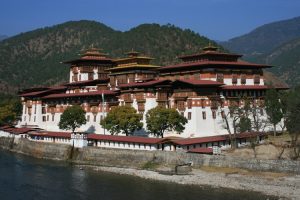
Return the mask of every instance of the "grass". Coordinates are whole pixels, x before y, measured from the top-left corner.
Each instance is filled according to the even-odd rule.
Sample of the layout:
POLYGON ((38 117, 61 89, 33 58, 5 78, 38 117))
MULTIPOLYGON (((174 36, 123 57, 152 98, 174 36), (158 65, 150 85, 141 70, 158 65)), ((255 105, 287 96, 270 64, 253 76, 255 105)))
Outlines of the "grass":
POLYGON ((291 141, 291 136, 287 133, 286 132, 282 134, 277 136, 269 135, 267 140, 265 141, 271 143, 275 145, 281 146, 287 144, 289 144, 291 141))
POLYGON ((269 179, 281 178, 283 177, 290 176, 290 174, 285 173, 269 172, 255 171, 251 171, 243 169, 236 168, 218 167, 202 166, 200 169, 203 171, 211 173, 224 173, 225 175, 236 174, 248 176, 252 176, 261 177, 269 179))
POLYGON ((141 168, 143 169, 150 170, 154 170, 159 167, 159 163, 155 163, 151 161, 149 161, 145 163, 141 168))

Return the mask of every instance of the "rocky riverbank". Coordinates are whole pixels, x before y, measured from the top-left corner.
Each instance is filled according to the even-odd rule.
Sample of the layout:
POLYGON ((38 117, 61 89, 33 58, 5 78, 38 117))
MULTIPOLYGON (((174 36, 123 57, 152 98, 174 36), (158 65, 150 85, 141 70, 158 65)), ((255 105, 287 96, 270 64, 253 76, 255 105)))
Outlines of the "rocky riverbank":
POLYGON ((185 184, 193 185, 228 188, 232 189, 254 191, 263 193, 267 195, 279 197, 279 199, 294 199, 292 200, 300 199, 300 175, 295 175, 279 173, 253 172, 238 169, 220 168, 212 168, 194 169, 189 175, 168 175, 162 174, 156 171, 143 170, 124 168, 111 167, 91 166, 77 165, 83 169, 87 169, 90 168, 97 171, 102 171, 115 173, 125 175, 131 175, 146 179, 171 182, 173 183, 187 185, 185 184))
POLYGON ((84 166, 83 168, 91 167, 96 170, 106 171, 121 174, 133 175, 143 178, 172 182, 180 184, 205 185, 215 187, 219 187, 254 191, 289 199, 300 199, 300 161, 282 160, 268 160, 248 158, 249 159, 226 156, 219 156, 192 154, 181 152, 155 151, 128 150, 122 149, 111 149, 88 147, 77 149, 67 145, 51 143, 35 142, 24 139, 14 140, 14 138, 10 138, 0 137, 0 147, 14 152, 20 153, 39 158, 67 161, 80 166, 84 166), (193 163, 193 169, 191 173, 187 175, 172 175, 171 169, 173 170, 176 166, 184 163, 193 163))

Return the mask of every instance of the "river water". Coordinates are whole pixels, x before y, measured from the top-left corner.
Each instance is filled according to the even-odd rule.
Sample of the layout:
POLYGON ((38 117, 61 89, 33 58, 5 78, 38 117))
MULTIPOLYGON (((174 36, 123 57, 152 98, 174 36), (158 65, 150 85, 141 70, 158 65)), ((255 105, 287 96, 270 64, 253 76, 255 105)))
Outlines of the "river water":
POLYGON ((81 170, 77 167, 71 165, 67 163, 58 161, 50 161, 33 158, 0 150, 0 200, 15 199, 41 200, 48 199, 54 200, 61 199, 69 199, 73 200, 82 199, 119 200, 191 200, 195 199, 200 200, 215 200, 219 199, 230 200, 253 199, 257 200, 262 199, 274 199, 255 192, 248 192, 206 187, 188 186, 155 181, 151 181, 135 177, 102 172, 96 172, 92 170, 81 170))

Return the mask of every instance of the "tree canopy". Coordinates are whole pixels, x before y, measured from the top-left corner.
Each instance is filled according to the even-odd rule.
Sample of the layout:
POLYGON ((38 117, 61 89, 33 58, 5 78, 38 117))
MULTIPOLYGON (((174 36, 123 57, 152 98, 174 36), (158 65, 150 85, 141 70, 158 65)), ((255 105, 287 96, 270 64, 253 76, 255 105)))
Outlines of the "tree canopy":
POLYGON ((0 107, 0 125, 4 125, 6 124, 11 125, 15 123, 20 117, 22 112, 22 107, 21 103, 19 99, 12 98, 8 97, 10 98, 1 98, 0 107))
POLYGON ((86 124, 87 121, 85 117, 85 112, 80 106, 76 105, 69 107, 65 110, 61 116, 61 118, 59 124, 58 124, 60 129, 69 130, 71 130, 73 134, 74 133, 76 128, 78 128, 82 125, 86 124))
POLYGON ((116 106, 118 107, 113 107, 112 109, 103 120, 99 123, 113 135, 121 133, 126 134, 126 136, 131 135, 135 132, 133 131, 139 130, 143 127, 143 123, 142 122, 141 123, 142 115, 137 113, 136 109, 130 106, 116 106))
POLYGON ((187 122, 187 119, 178 112, 177 110, 160 107, 156 107, 156 108, 151 109, 147 112, 146 116, 147 128, 150 133, 158 137, 163 137, 165 131, 174 131, 178 133, 179 134, 183 132, 185 128, 184 126, 187 122))
POLYGON ((269 122, 273 125, 274 135, 276 135, 276 125, 280 122, 283 117, 282 108, 280 101, 280 96, 278 92, 274 89, 271 89, 266 92, 265 102, 266 114, 267 112, 269 122))

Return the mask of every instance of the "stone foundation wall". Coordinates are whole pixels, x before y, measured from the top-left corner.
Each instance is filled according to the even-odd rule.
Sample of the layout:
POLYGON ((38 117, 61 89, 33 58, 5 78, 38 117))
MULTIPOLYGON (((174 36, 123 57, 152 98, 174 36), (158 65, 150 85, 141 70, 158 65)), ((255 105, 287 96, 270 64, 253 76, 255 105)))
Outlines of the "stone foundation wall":
POLYGON ((77 148, 73 149, 71 146, 67 145, 51 143, 42 143, 26 140, 28 139, 21 139, 15 142, 13 139, 1 137, 0 142, 1 147, 12 151, 21 153, 40 158, 62 160, 66 160, 78 164, 83 164, 105 166, 110 166, 130 168, 143 168, 149 164, 153 164, 157 166, 173 166, 191 162, 194 167, 208 166, 219 167, 226 167, 246 169, 251 170, 280 172, 300 174, 300 161, 282 160, 271 160, 247 159, 218 155, 220 156, 210 155, 204 155, 181 152, 151 151, 131 150, 98 148, 94 147, 86 147, 78 149, 77 148))
POLYGON ((14 152, 20 153, 38 158, 52 159, 55 160, 68 160, 71 155, 72 149, 73 148, 69 145, 50 143, 46 143, 30 141, 27 139, 20 139, 12 138, 0 137, 0 145, 3 149, 7 149, 14 152))

